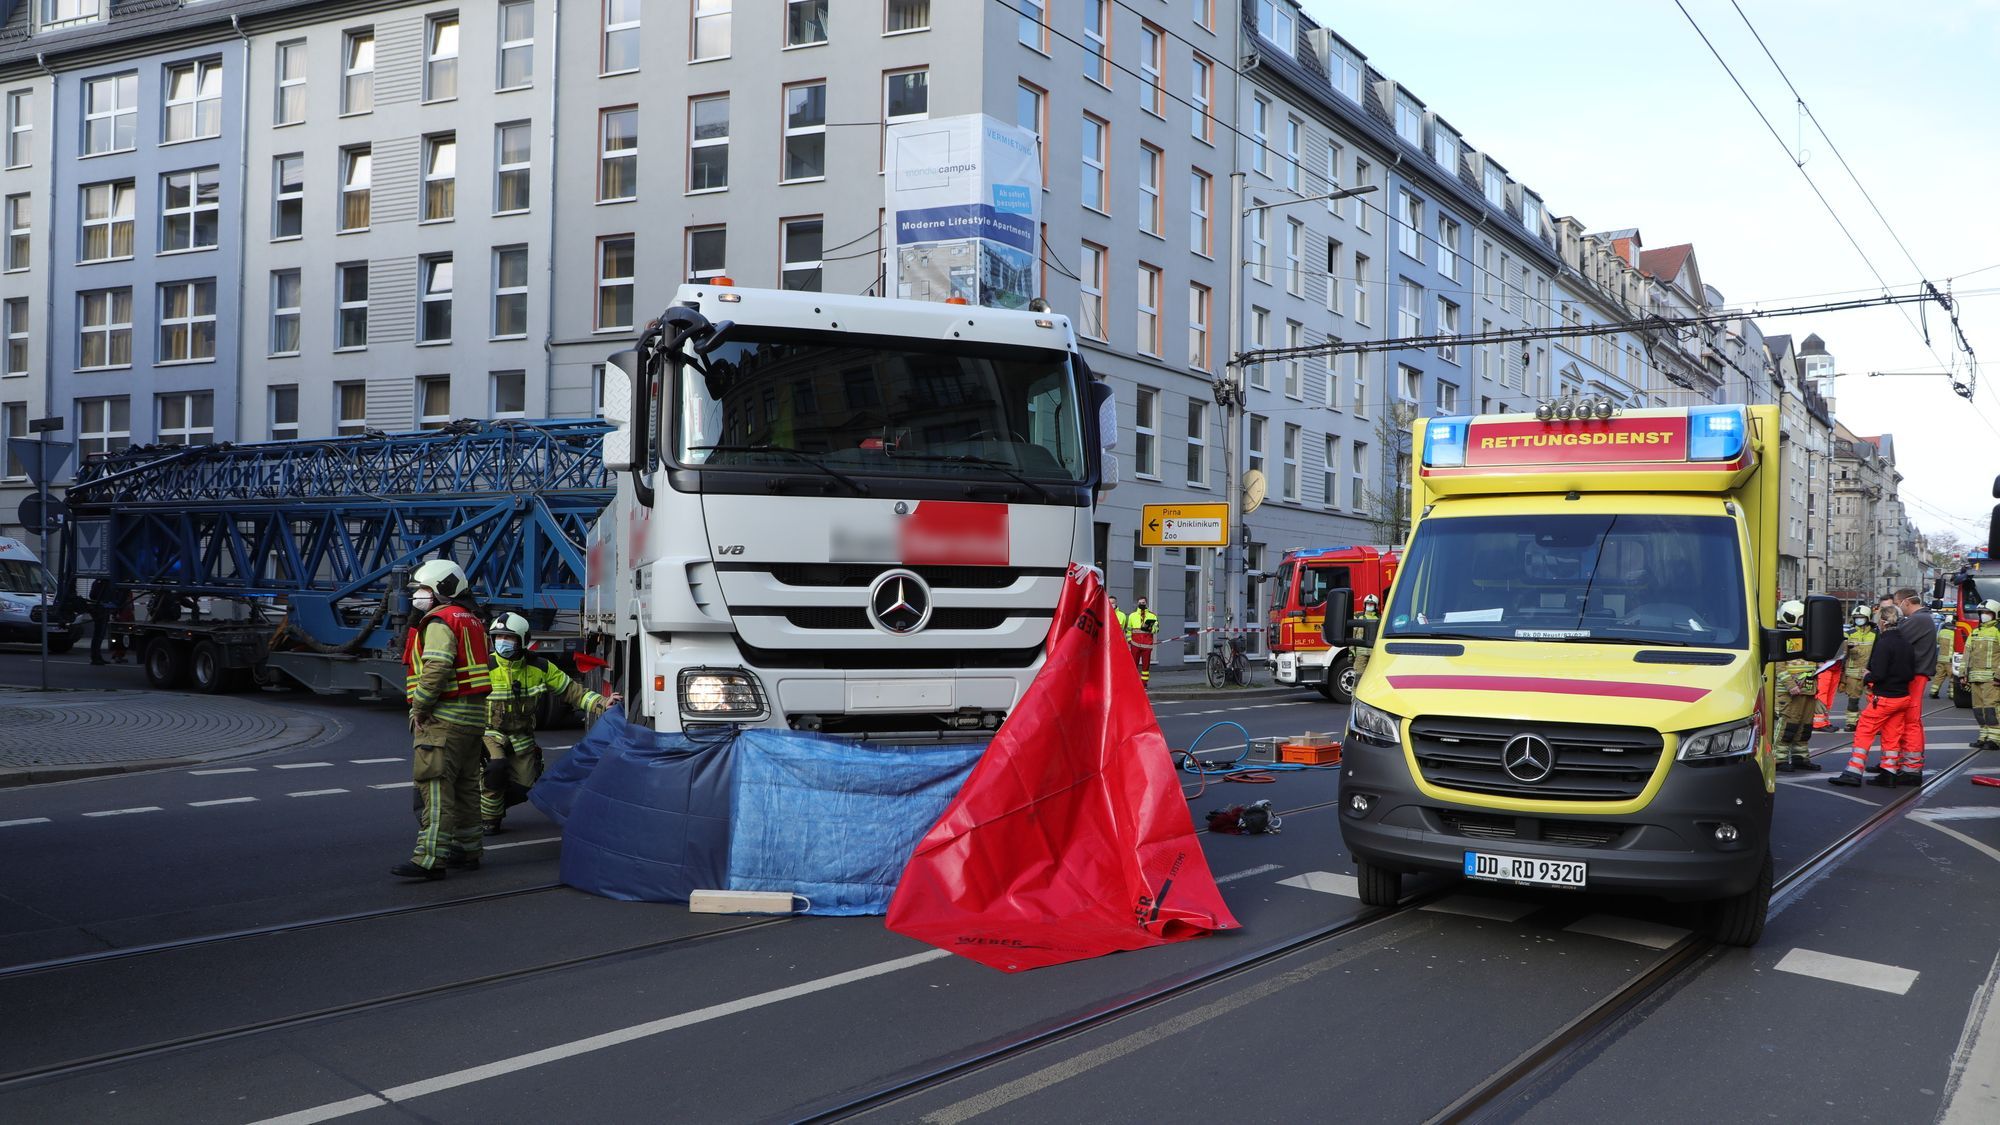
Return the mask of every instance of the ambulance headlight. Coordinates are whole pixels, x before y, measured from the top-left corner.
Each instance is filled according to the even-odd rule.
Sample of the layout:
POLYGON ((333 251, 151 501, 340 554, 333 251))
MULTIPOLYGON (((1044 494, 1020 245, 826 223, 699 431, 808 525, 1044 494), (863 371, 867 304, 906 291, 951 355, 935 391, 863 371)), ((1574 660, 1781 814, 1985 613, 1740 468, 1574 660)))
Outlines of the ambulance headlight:
POLYGON ((1757 749, 1758 722, 1753 718, 1733 723, 1686 732, 1681 735, 1677 758, 1682 761, 1697 762, 1720 761, 1749 755, 1757 749))
POLYGON ((762 718, 766 713, 765 701, 756 679, 742 669, 689 668, 681 671, 678 678, 679 709, 684 716, 713 720, 762 718))
POLYGON ((1400 746, 1400 719, 1396 716, 1357 700, 1353 702, 1349 718, 1349 733, 1351 737, 1386 746, 1400 746))
POLYGON ((1689 412, 1688 458, 1692 461, 1734 461, 1743 455, 1746 446, 1748 424, 1747 415, 1741 407, 1732 406, 1693 407, 1689 412))
POLYGON ((1427 423, 1424 448, 1424 463, 1426 467, 1463 467, 1465 463, 1469 418, 1439 418, 1427 423))

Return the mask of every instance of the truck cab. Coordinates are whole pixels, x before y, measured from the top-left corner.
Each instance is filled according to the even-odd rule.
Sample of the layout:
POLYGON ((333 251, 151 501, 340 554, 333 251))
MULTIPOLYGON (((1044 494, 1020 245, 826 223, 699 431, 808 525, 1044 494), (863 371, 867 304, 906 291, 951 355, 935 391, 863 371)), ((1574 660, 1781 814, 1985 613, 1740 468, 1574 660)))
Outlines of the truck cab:
POLYGON ((1342 787, 1342 835, 1355 859, 1364 902, 1395 902, 1403 873, 1433 871, 1472 879, 1709 903, 1708 928, 1721 941, 1751 945, 1761 933, 1772 877, 1769 837, 1775 774, 1769 727, 1776 708, 1771 665, 1794 656, 1825 660, 1839 641, 1838 601, 1811 597, 1804 631, 1775 628, 1780 505, 1777 408, 1732 406, 1620 413, 1610 405, 1565 403, 1524 415, 1424 419, 1415 425, 1413 528, 1351 710, 1342 787))
POLYGON ((1350 702, 1355 677, 1353 653, 1345 646, 1330 645, 1323 633, 1327 596, 1334 589, 1350 589, 1358 607, 1366 597, 1386 598, 1400 554, 1392 547, 1346 545, 1288 551, 1272 576, 1271 607, 1265 624, 1268 658, 1275 683, 1312 686, 1337 704, 1350 702))
POLYGON ((636 719, 663 731, 722 723, 875 736, 919 736, 998 728, 1036 673, 1068 567, 1089 558, 1095 497, 1108 485, 1109 388, 1090 377, 1066 318, 1052 313, 703 284, 686 286, 633 352, 620 354, 607 371, 606 465, 619 474, 617 498, 593 531, 588 553, 587 643, 606 657, 636 719))

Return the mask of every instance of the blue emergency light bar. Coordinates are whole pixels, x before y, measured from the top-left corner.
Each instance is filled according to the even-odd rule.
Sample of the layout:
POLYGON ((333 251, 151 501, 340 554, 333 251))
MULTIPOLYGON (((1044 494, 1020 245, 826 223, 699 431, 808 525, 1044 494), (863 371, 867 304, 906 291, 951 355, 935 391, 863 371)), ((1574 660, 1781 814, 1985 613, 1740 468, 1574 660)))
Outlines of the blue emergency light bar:
POLYGON ((1471 417, 1436 417, 1427 423, 1424 442, 1423 465, 1432 468, 1457 468, 1464 467, 1471 417))
POLYGON ((1689 415, 1688 460, 1693 461, 1734 461, 1742 456, 1746 448, 1748 433, 1748 414, 1742 406, 1709 406, 1690 408, 1689 415))

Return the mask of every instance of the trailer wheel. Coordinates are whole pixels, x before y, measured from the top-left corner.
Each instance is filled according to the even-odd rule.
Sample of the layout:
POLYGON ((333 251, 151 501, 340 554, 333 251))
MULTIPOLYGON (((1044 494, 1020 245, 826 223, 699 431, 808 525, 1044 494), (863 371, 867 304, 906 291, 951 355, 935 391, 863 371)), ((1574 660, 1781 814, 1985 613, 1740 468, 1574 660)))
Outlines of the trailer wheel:
POLYGON ((187 674, 187 653, 183 644, 164 638, 154 638, 146 647, 144 657, 144 670, 149 685, 159 690, 176 690, 184 685, 187 674))
POLYGON ((219 694, 233 690, 234 677, 231 671, 224 666, 221 649, 210 641, 205 640, 195 643, 187 662, 189 678, 194 689, 205 694, 219 694))
POLYGON ((1401 873, 1377 866, 1365 860, 1356 859, 1357 894, 1363 905, 1374 907, 1395 907, 1401 899, 1401 873))
POLYGON ((1351 652, 1344 652, 1330 667, 1324 683, 1323 692, 1329 699, 1338 704, 1349 704, 1352 700, 1352 694, 1358 678, 1354 670, 1351 652))
POLYGON ((1708 905, 1707 930, 1712 938, 1721 944, 1739 947, 1755 946, 1764 929, 1773 882, 1773 863, 1767 848, 1757 883, 1749 890, 1739 895, 1714 902, 1708 905))

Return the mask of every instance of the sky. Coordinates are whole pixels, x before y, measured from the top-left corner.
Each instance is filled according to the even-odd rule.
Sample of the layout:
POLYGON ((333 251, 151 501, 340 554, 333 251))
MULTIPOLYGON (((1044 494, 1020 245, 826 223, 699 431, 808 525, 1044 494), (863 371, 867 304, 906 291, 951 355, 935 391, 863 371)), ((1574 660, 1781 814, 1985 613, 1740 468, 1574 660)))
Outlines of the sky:
POLYGON ((1924 0, 1894 5, 1836 0, 1679 0, 1776 129, 1776 140, 1673 0, 1302 0, 1314 20, 1333 29, 1546 200, 1550 215, 1576 215, 1591 232, 1638 226, 1648 248, 1692 242, 1703 279, 1736 308, 1871 296, 1887 285, 1904 291, 1922 277, 1956 293, 1960 323, 1972 347, 1988 359, 1971 404, 1954 394, 1946 376, 1872 377, 1869 372, 1937 372, 1955 358, 1947 317, 1937 305, 1917 306, 1758 319, 1765 334, 1820 335, 1838 361, 1835 414, 1856 435, 1893 434, 1906 507, 1920 530, 1982 543, 2000 461, 2000 210, 1992 204, 2000 171, 2000 0, 1924 0), (1812 113, 1808 118, 1746 24, 1745 14, 1812 113), (1852 244, 1794 164, 1793 152, 1860 247, 1852 244), (1919 333, 1927 316, 1933 346, 1919 333))

